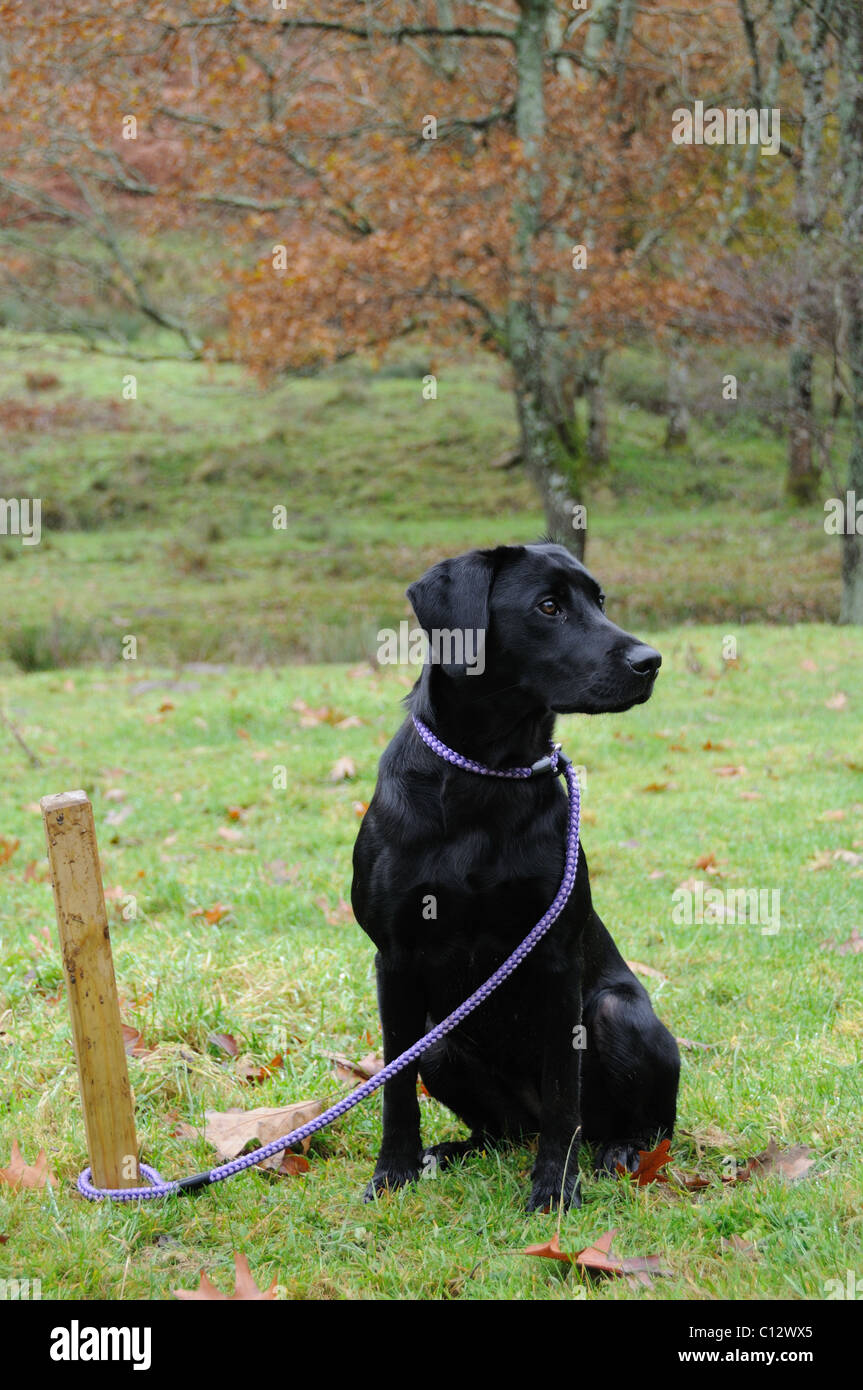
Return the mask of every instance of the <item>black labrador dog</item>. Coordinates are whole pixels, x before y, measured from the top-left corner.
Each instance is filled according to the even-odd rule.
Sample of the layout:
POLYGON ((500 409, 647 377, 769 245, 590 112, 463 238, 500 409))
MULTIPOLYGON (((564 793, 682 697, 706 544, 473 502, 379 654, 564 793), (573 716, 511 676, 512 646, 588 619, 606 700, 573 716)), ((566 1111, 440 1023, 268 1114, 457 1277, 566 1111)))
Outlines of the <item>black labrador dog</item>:
MULTIPOLYGON (((654 1014, 646 990, 630 971, 592 905, 587 860, 581 851, 574 890, 562 914, 527 959, 466 1021, 384 1087, 383 1142, 366 1196, 413 1181, 430 1162, 437 1166, 487 1146, 539 1134, 528 1211, 578 1204, 578 1152, 581 1139, 594 1146, 597 1171, 637 1167, 637 1152, 673 1132, 680 1061, 676 1040, 654 1014), (422 1150, 416 1083, 418 1069, 428 1092, 466 1122, 471 1138, 422 1150)), ((467 998, 519 944, 551 904, 562 879, 568 807, 560 779, 550 774, 519 781, 490 778, 451 765, 426 746, 408 717, 381 758, 377 786, 355 845, 352 902, 357 920, 377 947, 376 969, 385 1058, 391 1061, 467 998)), ((591 574, 560 545, 543 543, 475 551, 438 563, 407 591, 418 620, 429 637, 453 631, 485 634, 483 660, 470 663, 432 639, 431 655, 406 702, 447 747, 492 769, 531 765, 548 753, 556 714, 621 712, 650 698, 661 655, 615 625, 604 615, 604 595, 591 574)))

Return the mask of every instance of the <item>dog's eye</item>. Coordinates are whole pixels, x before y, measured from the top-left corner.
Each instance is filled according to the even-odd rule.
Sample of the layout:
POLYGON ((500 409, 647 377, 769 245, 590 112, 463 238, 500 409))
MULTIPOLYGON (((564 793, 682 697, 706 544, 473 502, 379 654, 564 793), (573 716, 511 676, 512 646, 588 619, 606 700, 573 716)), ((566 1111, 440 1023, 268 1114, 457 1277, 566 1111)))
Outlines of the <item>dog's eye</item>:
POLYGON ((605 602, 606 602, 604 593, 600 593, 598 600, 598 604, 601 611, 605 612, 605 602))
POLYGON ((552 598, 549 597, 544 599, 537 605, 540 612, 547 616, 558 616, 562 611, 558 603, 552 598))

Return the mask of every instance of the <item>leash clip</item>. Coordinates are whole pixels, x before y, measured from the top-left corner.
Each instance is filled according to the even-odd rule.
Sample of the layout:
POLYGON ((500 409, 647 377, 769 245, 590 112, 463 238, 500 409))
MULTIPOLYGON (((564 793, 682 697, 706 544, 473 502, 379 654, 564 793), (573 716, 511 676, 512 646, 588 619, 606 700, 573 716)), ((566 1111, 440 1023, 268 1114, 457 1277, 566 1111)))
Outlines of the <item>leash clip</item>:
POLYGON ((546 755, 531 765, 531 775, 539 775, 551 771, 558 775, 561 771, 561 762, 570 762, 562 752, 560 744, 554 744, 552 753, 546 755), (556 757, 556 766, 552 761, 556 757))

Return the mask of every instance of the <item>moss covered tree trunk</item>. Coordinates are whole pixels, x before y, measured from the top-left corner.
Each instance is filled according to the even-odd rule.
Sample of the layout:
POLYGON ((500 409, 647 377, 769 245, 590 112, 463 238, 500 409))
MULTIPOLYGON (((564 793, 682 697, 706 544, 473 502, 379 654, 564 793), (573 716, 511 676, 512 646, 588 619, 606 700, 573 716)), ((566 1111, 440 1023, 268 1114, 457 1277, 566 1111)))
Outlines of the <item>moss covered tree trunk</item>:
POLYGON ((537 297, 538 241, 542 220, 543 173, 542 148, 545 131, 545 105, 543 79, 544 50, 551 0, 519 0, 520 15, 516 38, 517 91, 516 104, 516 129, 525 155, 514 207, 516 226, 516 265, 507 318, 507 351, 513 372, 523 461, 542 499, 548 534, 581 557, 584 550, 585 533, 578 507, 578 452, 572 415, 568 413, 565 377, 545 334, 537 297))
MULTIPOLYGON (((841 32, 839 105, 840 145, 839 152, 842 184, 843 260, 841 271, 841 296, 846 344, 846 357, 851 398, 851 440, 846 488, 858 502, 863 500, 863 11, 859 0, 841 0, 838 19, 841 32)), ((863 624, 863 535, 856 530, 863 522, 852 507, 846 513, 846 528, 842 540, 842 588, 840 622, 863 624)))

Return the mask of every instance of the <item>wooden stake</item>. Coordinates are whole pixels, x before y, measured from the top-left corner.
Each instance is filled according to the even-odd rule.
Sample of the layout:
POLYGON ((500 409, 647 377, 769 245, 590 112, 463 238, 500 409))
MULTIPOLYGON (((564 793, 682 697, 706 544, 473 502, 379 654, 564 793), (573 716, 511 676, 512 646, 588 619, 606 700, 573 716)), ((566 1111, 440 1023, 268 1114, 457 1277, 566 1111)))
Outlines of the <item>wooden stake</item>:
POLYGON ((99 1187, 120 1188, 140 1185, 134 1115, 120 1015, 92 807, 84 791, 73 791, 41 798, 70 1011, 93 1184, 99 1187))

